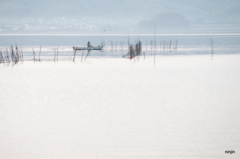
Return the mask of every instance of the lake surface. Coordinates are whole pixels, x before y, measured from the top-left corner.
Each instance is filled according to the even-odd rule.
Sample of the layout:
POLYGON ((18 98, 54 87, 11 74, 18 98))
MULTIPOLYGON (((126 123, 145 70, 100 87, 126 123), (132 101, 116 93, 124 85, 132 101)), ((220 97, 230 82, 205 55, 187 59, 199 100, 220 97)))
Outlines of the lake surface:
MULTIPOLYGON (((33 56, 32 52, 33 48, 38 53, 41 45, 42 49, 42 56, 53 56, 54 50, 58 48, 59 52, 59 56, 73 56, 73 46, 86 46, 89 40, 93 46, 101 45, 102 42, 105 46, 104 51, 100 53, 98 52, 91 52, 90 56, 115 56, 120 57, 128 52, 128 44, 135 44, 139 39, 142 43, 142 49, 145 55, 153 55, 155 50, 157 55, 188 54, 211 54, 211 46, 210 39, 214 39, 214 54, 236 54, 240 53, 240 34, 236 34, 231 34, 156 34, 156 37, 152 34, 84 34, 15 34, 0 34, 0 50, 2 51, 9 50, 11 45, 16 46, 22 49, 24 55, 29 56, 33 56), (156 49, 154 48, 155 42, 156 38, 156 49)), ((81 56, 82 51, 76 55, 81 56)))
POLYGON ((121 159, 146 158, 186 159, 239 158, 240 140, 240 54, 216 54, 213 59, 207 55, 185 55, 157 56, 155 66, 153 62, 153 56, 142 57, 137 61, 119 58, 105 57, 90 57, 84 63, 78 60, 74 63, 69 61, 49 62, 38 62, 28 61, 12 66, 0 65, 0 82, 1 86, 0 93, 1 98, 0 109, 0 158, 9 159, 31 159, 76 158, 96 159, 117 158, 121 159), (226 154, 225 150, 235 150, 235 154, 226 154))

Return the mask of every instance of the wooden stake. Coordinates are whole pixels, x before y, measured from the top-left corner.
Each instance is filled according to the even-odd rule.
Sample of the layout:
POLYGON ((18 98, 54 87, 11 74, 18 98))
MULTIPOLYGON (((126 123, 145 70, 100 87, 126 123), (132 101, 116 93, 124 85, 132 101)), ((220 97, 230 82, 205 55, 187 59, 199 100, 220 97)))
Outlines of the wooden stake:
POLYGON ((88 52, 84 60, 85 62, 87 58, 90 53, 91 50, 87 50, 88 52))
POLYGON ((75 62, 76 50, 77 49, 74 49, 74 53, 73 62, 75 62))
POLYGON ((82 53, 81 62, 83 59, 84 51, 83 49, 82 53))
POLYGON ((154 63, 155 65, 155 61, 156 51, 156 25, 154 23, 154 39, 155 43, 154 54, 154 63))
POLYGON ((38 61, 42 60, 40 58, 41 54, 41 50, 42 46, 40 46, 39 54, 39 58, 38 61))

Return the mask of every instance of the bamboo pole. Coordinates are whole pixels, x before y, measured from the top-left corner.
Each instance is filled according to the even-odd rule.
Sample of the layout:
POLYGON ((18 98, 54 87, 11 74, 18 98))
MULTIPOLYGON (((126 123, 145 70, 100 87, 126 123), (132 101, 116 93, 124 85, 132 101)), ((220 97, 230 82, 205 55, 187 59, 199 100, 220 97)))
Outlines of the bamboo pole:
POLYGON ((87 58, 90 53, 91 50, 87 50, 88 52, 84 60, 85 62, 87 58))
POLYGON ((73 62, 75 62, 76 50, 77 49, 74 49, 74 53, 73 62))
POLYGON ((111 41, 111 55, 113 55, 113 41, 111 41))
POLYGON ((57 47, 57 61, 58 61, 59 49, 59 47, 57 47))
POLYGON ((41 52, 42 46, 40 46, 39 54, 39 58, 38 61, 41 61, 41 52))
POLYGON ((81 62, 83 60, 84 50, 82 51, 81 62))
POLYGON ((154 39, 155 43, 154 54, 154 65, 156 61, 155 57, 156 59, 156 25, 154 23, 154 39))
POLYGON ((35 63, 35 52, 33 48, 32 47, 33 53, 33 60, 35 63))
POLYGON ((21 60, 23 63, 24 60, 22 48, 21 49, 21 60))
POLYGON ((210 39, 211 47, 211 56, 212 54, 211 58, 213 61, 214 51, 214 39, 212 38, 210 39))

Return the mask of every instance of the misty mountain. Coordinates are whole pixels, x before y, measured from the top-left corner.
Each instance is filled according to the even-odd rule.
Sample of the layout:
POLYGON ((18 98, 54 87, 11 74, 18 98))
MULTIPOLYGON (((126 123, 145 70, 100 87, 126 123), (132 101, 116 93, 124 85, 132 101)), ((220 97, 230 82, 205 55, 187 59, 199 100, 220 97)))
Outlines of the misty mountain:
POLYGON ((195 24, 240 24, 240 1, 238 0, 190 0, 116 0, 67 0, 63 1, 53 0, 43 0, 39 1, 35 0, 31 1, 27 0, 0 0, 0 31, 7 28, 6 24, 23 24, 29 26, 33 23, 37 25, 41 28, 47 28, 43 25, 51 25, 52 28, 69 28, 69 30, 76 28, 76 30, 85 28, 94 30, 104 30, 104 28, 122 28, 126 27, 135 28, 148 28, 148 23, 152 25, 154 23, 163 28, 185 28, 195 24))
POLYGON ((172 12, 165 12, 160 14, 154 18, 150 20, 144 20, 138 23, 138 29, 141 30, 152 30, 154 26, 161 29, 168 30, 179 29, 188 29, 190 27, 190 23, 186 20, 184 16, 180 14, 172 12))

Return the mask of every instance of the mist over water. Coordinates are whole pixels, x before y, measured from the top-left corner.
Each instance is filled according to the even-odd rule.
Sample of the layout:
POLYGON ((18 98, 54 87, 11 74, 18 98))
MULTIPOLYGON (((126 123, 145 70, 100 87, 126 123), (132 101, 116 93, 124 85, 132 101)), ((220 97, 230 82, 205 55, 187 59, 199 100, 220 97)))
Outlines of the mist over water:
POLYGON ((239 159, 240 141, 240 19, 240 0, 234 0, 95 0, 43 0, 39 1, 19 0, 0 0, 0 159, 105 159, 161 159, 239 159), (92 46, 104 45, 102 51, 77 51, 75 57, 73 46, 85 47, 89 41, 92 46), (137 44, 142 46, 141 55, 133 57, 126 55, 129 51, 129 46, 137 44))

